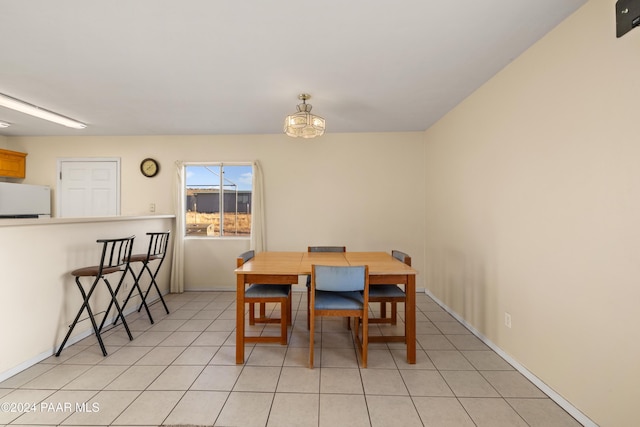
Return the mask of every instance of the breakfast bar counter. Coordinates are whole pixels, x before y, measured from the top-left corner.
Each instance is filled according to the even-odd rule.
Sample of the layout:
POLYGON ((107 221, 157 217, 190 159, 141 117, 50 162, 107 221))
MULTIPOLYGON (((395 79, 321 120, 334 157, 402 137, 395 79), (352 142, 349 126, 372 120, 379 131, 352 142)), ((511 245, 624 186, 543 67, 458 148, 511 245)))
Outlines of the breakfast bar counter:
MULTIPOLYGON (((0 340, 3 344, 3 353, 0 359, 0 381, 5 379, 52 355, 56 344, 62 340, 82 301, 70 272, 77 268, 98 263, 100 259, 99 248, 95 240, 135 235, 134 252, 146 253, 148 243, 147 232, 174 230, 175 215, 155 215, 151 216, 131 216, 72 218, 0 219, 0 244, 1 275, 0 324, 7 326, 0 328, 0 340)), ((157 281, 163 293, 168 293, 171 265, 169 260, 160 273, 157 281)), ((90 321, 84 321, 75 330, 70 342, 78 341, 92 332, 90 321)), ((104 292, 94 296, 98 306, 108 299, 104 292)), ((172 255, 172 245, 169 246, 168 260, 172 255)))

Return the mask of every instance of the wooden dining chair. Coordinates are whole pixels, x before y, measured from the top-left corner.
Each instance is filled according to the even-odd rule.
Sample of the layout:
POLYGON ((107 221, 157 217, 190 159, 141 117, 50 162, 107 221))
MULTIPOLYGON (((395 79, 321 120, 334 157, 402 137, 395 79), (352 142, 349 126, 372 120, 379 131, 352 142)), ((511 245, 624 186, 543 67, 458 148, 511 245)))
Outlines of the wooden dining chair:
MULTIPOLYGON (((375 303, 380 303, 380 317, 370 317, 369 323, 377 323, 397 325, 397 303, 406 304, 406 293, 401 287, 396 284, 377 284, 371 287, 369 295, 369 301, 375 303), (387 302, 391 307, 391 311, 390 316, 387 316, 387 302)), ((410 266, 411 266, 411 257, 406 253, 396 250, 392 250, 392 256, 396 259, 410 266)), ((370 337, 370 341, 399 341, 398 337, 393 337, 378 336, 374 337, 370 337)), ((406 326, 403 337, 406 341, 406 326)))
MULTIPOLYGON (((253 325, 256 323, 280 323, 281 329, 280 336, 245 336, 245 342, 278 342, 283 345, 287 344, 288 325, 291 317, 291 285, 273 284, 251 284, 245 291, 245 303, 249 305, 249 324, 253 325), (256 319, 254 311, 255 304, 265 304, 268 303, 280 303, 280 318, 273 318, 265 316, 256 319)), ((237 258, 237 267, 241 267, 246 262, 252 259, 255 255, 255 251, 251 250, 243 253, 237 258)))
MULTIPOLYGON (((308 252, 327 252, 342 253, 346 252, 346 246, 308 246, 308 252)), ((307 294, 307 328, 309 331, 310 325, 310 320, 309 316, 310 306, 310 287, 311 277, 312 276, 308 275, 306 280, 307 294)))
POLYGON ((314 347, 315 317, 320 316, 337 316, 355 319, 353 330, 362 362, 362 367, 367 368, 368 326, 369 281, 368 266, 338 266, 312 265, 311 283, 310 290, 311 297, 310 312, 310 342, 309 367, 314 368, 314 347), (358 334, 362 323, 362 337, 358 334))

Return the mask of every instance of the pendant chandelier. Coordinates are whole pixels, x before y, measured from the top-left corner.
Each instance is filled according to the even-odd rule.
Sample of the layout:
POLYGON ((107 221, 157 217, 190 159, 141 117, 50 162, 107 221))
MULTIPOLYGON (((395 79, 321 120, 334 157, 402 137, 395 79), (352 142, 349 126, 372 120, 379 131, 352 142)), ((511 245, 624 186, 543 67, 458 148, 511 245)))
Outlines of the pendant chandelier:
POLYGON ((289 136, 293 137, 312 138, 323 135, 325 130, 325 119, 319 116, 314 115, 310 113, 312 106, 311 104, 306 104, 306 100, 310 99, 311 95, 304 93, 297 96, 303 102, 297 105, 297 112, 286 117, 284 125, 284 132, 289 136))

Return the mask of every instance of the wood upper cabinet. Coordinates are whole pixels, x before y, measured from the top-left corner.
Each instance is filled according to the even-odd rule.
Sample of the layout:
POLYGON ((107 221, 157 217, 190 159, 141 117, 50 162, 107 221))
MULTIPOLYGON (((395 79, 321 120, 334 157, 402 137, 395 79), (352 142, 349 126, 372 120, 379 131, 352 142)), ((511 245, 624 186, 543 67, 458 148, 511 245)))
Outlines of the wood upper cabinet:
POLYGON ((19 178, 25 178, 25 170, 27 153, 16 152, 8 150, 0 149, 0 176, 4 177, 19 178))

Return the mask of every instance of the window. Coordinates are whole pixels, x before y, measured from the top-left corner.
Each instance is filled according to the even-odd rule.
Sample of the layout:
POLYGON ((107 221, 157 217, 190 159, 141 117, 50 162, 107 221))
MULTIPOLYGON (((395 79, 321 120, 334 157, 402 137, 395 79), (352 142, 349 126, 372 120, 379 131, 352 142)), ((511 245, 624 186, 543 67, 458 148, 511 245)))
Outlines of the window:
POLYGON ((238 164, 209 163, 205 164, 189 164, 185 165, 186 227, 186 236, 223 237, 251 237, 251 217, 252 183, 253 169, 251 164, 238 164))

